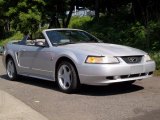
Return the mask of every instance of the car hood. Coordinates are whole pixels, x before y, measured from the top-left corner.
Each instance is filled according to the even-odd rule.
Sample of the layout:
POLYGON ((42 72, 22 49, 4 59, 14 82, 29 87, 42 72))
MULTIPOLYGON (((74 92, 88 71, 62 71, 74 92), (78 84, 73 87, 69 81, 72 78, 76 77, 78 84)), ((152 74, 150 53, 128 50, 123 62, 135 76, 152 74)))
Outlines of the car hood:
POLYGON ((143 55, 148 54, 144 52, 144 51, 130 47, 119 45, 114 44, 100 43, 78 43, 76 44, 71 44, 60 46, 63 48, 70 50, 74 52, 82 52, 84 55, 84 53, 90 55, 101 55, 103 56, 107 55, 118 56, 128 56, 139 55, 143 55))

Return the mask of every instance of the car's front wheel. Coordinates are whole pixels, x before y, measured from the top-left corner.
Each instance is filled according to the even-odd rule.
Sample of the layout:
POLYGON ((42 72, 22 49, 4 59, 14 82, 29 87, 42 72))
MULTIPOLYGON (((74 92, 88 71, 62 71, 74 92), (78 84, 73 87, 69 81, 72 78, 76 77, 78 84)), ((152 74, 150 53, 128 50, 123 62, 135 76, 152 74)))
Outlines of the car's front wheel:
POLYGON ((60 63, 56 72, 56 77, 58 85, 61 90, 62 91, 66 93, 70 93, 76 90, 78 87, 80 83, 79 82, 78 73, 77 75, 76 69, 72 63, 67 61, 64 61, 60 63))
POLYGON ((15 64, 12 58, 9 58, 7 61, 6 67, 7 75, 10 80, 15 80, 17 77, 17 73, 16 69, 15 64))

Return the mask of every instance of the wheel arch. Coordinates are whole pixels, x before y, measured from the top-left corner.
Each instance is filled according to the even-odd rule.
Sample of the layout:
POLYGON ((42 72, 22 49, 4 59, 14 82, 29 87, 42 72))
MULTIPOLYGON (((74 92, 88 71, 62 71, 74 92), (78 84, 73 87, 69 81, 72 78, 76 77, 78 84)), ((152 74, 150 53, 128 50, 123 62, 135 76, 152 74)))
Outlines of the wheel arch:
POLYGON ((66 61, 71 63, 75 69, 76 73, 78 77, 79 83, 80 81, 78 71, 78 70, 73 60, 68 57, 64 56, 63 56, 61 57, 57 60, 57 61, 55 65, 55 82, 56 80, 56 76, 57 78, 56 73, 59 65, 62 61, 66 61))
POLYGON ((12 56, 13 55, 8 54, 7 56, 6 54, 5 63, 6 66, 8 59, 11 59, 15 62, 12 56))
POLYGON ((9 54, 7 54, 5 58, 5 65, 7 74, 10 80, 16 80, 14 79, 18 78, 17 70, 13 56, 9 54), (12 61, 13 66, 12 64, 12 66, 14 70, 11 72, 13 73, 9 73, 8 70, 8 65, 9 61, 12 61), (10 75, 9 76, 9 74, 10 74, 10 75), (11 74, 12 74, 12 75, 11 76, 11 74))

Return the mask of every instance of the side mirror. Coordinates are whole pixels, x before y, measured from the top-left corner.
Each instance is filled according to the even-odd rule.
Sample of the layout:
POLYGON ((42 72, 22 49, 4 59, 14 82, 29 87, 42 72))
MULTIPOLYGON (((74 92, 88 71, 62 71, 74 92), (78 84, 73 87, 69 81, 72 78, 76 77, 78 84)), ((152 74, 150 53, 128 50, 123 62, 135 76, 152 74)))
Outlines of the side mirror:
POLYGON ((37 46, 42 47, 46 47, 45 43, 41 41, 38 41, 34 44, 37 46))

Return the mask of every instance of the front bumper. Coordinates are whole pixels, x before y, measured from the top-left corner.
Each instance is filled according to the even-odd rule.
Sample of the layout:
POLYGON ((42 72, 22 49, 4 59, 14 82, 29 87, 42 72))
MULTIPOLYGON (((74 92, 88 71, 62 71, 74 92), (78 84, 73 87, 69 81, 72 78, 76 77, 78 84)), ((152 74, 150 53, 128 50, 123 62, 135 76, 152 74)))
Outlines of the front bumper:
POLYGON ((115 64, 85 64, 78 66, 79 77, 80 79, 81 84, 96 85, 107 85, 113 83, 128 81, 136 80, 140 80, 146 78, 148 78, 152 76, 153 72, 155 69, 155 62, 153 61, 149 61, 151 62, 147 62, 136 64, 129 64, 125 63, 115 64))

